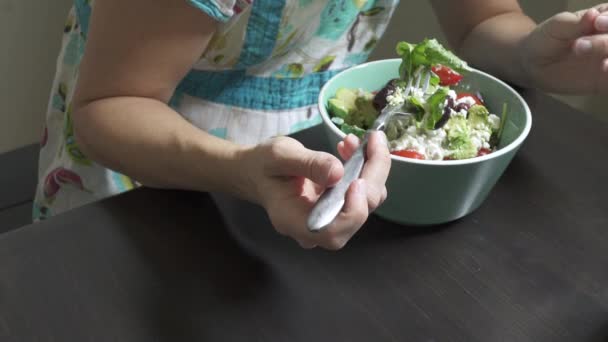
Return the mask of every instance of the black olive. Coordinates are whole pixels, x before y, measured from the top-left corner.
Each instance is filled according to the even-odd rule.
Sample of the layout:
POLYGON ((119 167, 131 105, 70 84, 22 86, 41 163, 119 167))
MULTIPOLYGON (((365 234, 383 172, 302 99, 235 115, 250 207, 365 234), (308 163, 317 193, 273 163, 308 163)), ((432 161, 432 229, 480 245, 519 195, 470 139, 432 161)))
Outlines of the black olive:
POLYGON ((452 109, 454 109, 454 99, 451 97, 447 97, 447 103, 445 107, 444 108, 442 117, 435 123, 434 129, 438 129, 444 126, 450 118, 452 109))
POLYGON ((375 95, 373 101, 373 105, 376 110, 381 111, 387 104, 387 96, 391 95, 395 90, 397 86, 399 79, 392 79, 379 91, 375 95))

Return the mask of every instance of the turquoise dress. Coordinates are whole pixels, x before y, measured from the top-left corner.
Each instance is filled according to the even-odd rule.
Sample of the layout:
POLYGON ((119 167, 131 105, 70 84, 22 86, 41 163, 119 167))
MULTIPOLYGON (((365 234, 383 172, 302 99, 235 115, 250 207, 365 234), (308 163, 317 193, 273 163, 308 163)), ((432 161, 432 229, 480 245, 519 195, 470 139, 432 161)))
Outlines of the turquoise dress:
MULTIPOLYGON (((327 80, 340 71, 365 61, 382 35, 397 5, 399 0, 180 0, 189 2, 194 10, 201 10, 221 23, 204 53, 176 89, 170 105, 193 125, 216 136, 243 144, 254 144, 274 136, 290 134, 321 123, 321 119, 315 105, 320 88, 327 80)), ((71 103, 80 62, 84 52, 93 0, 76 0, 67 21, 55 79, 47 112, 39 164, 39 181, 34 204, 34 221, 135 188, 138 184, 127 176, 106 168, 89 159, 79 149, 75 141, 71 115, 71 103)))

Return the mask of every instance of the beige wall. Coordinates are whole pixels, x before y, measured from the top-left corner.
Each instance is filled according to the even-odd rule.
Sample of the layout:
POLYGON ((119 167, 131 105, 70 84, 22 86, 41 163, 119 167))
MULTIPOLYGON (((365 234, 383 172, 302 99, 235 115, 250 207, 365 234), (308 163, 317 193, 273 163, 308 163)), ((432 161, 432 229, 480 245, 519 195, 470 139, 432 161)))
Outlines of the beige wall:
POLYGON ((0 91, 0 153, 37 141, 40 135, 42 124, 55 67, 56 56, 60 43, 63 26, 70 0, 36 0, 32 1, 16 0, 0 0, 0 39, 2 50, 0 57, 0 75, 2 79, 0 91))
MULTIPOLYGON (((37 141, 40 135, 44 115, 48 100, 48 96, 55 68, 55 61, 60 42, 63 23, 71 0, 0 0, 0 39, 4 51, 0 56, 0 73, 3 82, 0 91, 0 102, 2 106, 0 117, 0 153, 37 141)), ((418 41, 425 37, 443 37, 427 1, 415 0, 403 0, 396 17, 372 58, 394 57, 394 47, 397 41, 402 40, 418 41)), ((598 3, 600 1, 578 0, 555 0, 549 1, 523 0, 522 5, 534 18, 541 20, 556 12, 567 9, 576 9, 598 3)), ((596 98, 568 98, 573 105, 580 106, 602 116, 603 101, 596 98)))

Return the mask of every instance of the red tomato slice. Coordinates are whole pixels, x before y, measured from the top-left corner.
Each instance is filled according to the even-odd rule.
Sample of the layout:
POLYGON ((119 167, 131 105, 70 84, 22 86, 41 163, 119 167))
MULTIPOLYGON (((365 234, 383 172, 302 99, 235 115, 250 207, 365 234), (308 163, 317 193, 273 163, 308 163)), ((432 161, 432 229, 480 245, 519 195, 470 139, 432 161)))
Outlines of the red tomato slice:
POLYGON ((459 100, 465 97, 470 97, 474 99, 477 105, 484 105, 480 98, 476 95, 472 93, 462 92, 461 92, 457 94, 457 100, 459 100))
POLYGON ((486 155, 491 153, 493 152, 489 149, 485 148, 481 148, 478 152, 477 156, 481 156, 486 155))
POLYGON ((462 79, 464 77, 457 72, 448 67, 441 65, 436 65, 432 67, 432 71, 440 78, 440 85, 445 86, 450 86, 458 84, 462 79))
POLYGON ((407 158, 424 160, 425 159, 424 155, 421 154, 413 150, 399 150, 401 151, 396 151, 392 152, 392 154, 407 158))

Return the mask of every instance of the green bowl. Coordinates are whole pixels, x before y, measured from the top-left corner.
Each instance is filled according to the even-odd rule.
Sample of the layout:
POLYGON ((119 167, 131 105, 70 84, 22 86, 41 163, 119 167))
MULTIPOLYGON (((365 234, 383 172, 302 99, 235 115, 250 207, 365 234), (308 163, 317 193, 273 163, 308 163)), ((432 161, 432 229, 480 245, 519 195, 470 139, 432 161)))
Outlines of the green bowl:
MULTIPOLYGON (((530 109, 524 100, 515 90, 495 77, 478 70, 473 70, 466 74, 462 83, 456 90, 479 91, 483 96, 485 102, 491 112, 500 115, 504 103, 508 105, 508 114, 499 149, 491 154, 466 160, 440 161, 417 160, 392 155, 392 164, 387 183, 388 197, 384 204, 376 210, 376 214, 388 220, 407 225, 436 225, 456 220, 472 212, 480 206, 503 173, 529 133, 532 121, 530 109)), ((325 84, 319 95, 319 107, 326 133, 336 155, 335 145, 346 136, 330 119, 326 106, 329 99, 333 97, 339 87, 359 88, 369 91, 380 90, 389 80, 397 77, 401 59, 388 59, 364 64, 348 69, 336 75, 325 84)))

